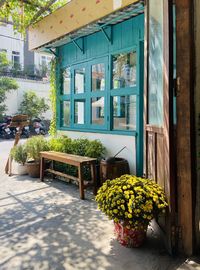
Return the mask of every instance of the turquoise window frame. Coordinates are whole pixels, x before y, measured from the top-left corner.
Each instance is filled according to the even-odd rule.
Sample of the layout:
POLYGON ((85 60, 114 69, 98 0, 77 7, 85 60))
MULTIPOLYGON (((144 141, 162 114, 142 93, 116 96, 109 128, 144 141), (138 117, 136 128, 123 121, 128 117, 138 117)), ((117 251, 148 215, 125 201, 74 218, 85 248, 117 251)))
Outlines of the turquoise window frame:
POLYGON ((89 128, 93 130, 93 129, 98 130, 103 130, 107 131, 108 129, 108 97, 107 99, 108 91, 108 80, 109 76, 108 69, 108 56, 103 56, 105 57, 100 57, 94 60, 90 61, 89 62, 89 75, 90 73, 89 79, 90 77, 89 84, 90 82, 89 87, 90 91, 89 92, 89 128), (104 91, 98 90, 100 91, 92 91, 92 65, 99 64, 100 64, 103 63, 105 64, 105 84, 104 91), (92 98, 98 98, 100 97, 104 97, 104 123, 105 124, 101 125, 92 124, 92 111, 91 102, 92 98))
MULTIPOLYGON (((70 65, 71 69, 71 91, 70 95, 61 95, 61 91, 59 90, 58 100, 57 105, 59 109, 57 111, 58 115, 57 116, 59 120, 57 125, 57 129, 65 131, 72 131, 96 133, 122 135, 131 136, 135 136, 136 158, 136 174, 141 176, 143 173, 143 84, 144 50, 144 42, 142 37, 135 46, 124 49, 114 51, 98 57, 94 59, 86 59, 79 63, 72 65, 70 65), (136 65, 137 65, 136 78, 137 82, 136 86, 116 89, 112 89, 112 59, 113 55, 120 53, 126 53, 135 51, 137 56, 136 65), (136 95, 136 130, 113 130, 113 119, 112 98, 115 96, 125 96, 128 95, 136 95), (74 100, 80 100, 85 99, 86 103, 85 110, 85 124, 81 125, 77 124, 74 124, 74 113, 71 113, 71 123, 70 127, 62 127, 60 124, 60 120, 62 119, 59 105, 61 100, 70 100, 71 112, 74 112, 74 100), (105 96, 105 115, 104 117, 105 121, 104 125, 97 125, 91 124, 91 98, 99 97, 101 96, 105 96), (105 75, 107 79, 105 79, 105 91, 96 91, 92 92, 92 77, 91 75, 92 64, 99 63, 103 63, 103 58, 105 61, 105 75), (83 66, 86 65, 86 74, 91 74, 89 76, 86 75, 86 90, 84 94, 73 94, 75 76, 74 75, 74 69, 77 67, 81 67, 83 66)), ((57 87, 59 88, 59 82, 57 87)), ((65 67, 66 69, 69 65, 65 67)))
POLYGON ((73 128, 78 129, 82 129, 87 128, 88 124, 88 120, 86 116, 86 107, 88 95, 87 94, 88 89, 87 88, 88 83, 87 72, 88 68, 86 63, 84 61, 84 63, 71 66, 71 91, 70 95, 71 99, 71 124, 70 126, 73 130, 73 128), (80 68, 85 68, 85 86, 84 93, 75 93, 75 70, 80 68), (75 102, 79 102, 77 101, 85 101, 84 112, 84 124, 79 124, 75 123, 75 102))
MULTIPOLYGON (((59 89, 59 100, 71 100, 71 112, 74 112, 74 100, 80 100, 85 99, 87 108, 85 112, 86 116, 85 123, 84 125, 74 124, 74 114, 72 113, 71 119, 71 123, 70 127, 63 127, 59 124, 58 129, 69 130, 76 130, 80 129, 84 131, 93 132, 99 132, 99 130, 103 130, 105 134, 106 133, 116 134, 123 135, 134 135, 138 133, 138 126, 143 116, 141 117, 140 121, 136 120, 136 130, 113 130, 113 121, 112 98, 115 96, 119 96, 136 95, 136 113, 137 119, 141 105, 139 107, 140 101, 143 97, 143 86, 140 82, 140 79, 143 75, 143 70, 141 67, 141 62, 143 64, 140 59, 141 58, 140 54, 141 46, 138 42, 138 45, 125 49, 117 50, 111 53, 95 59, 88 59, 83 62, 70 66, 71 70, 71 91, 70 95, 61 95, 62 91, 59 89), (127 53, 135 51, 136 52, 137 62, 136 64, 137 68, 137 82, 136 86, 132 87, 121 88, 115 89, 112 88, 112 76, 113 68, 112 59, 114 55, 121 53, 127 53), (103 95, 105 98, 105 125, 97 125, 91 124, 91 108, 90 104, 91 98, 96 97, 102 97, 103 95), (91 75, 91 71, 92 65, 98 63, 105 63, 105 77, 106 75, 105 84, 105 91, 92 91, 91 82, 92 78, 91 75), (76 68, 80 68, 85 66, 86 72, 86 89, 85 93, 79 94, 74 94, 75 75, 74 73, 76 68), (87 76, 88 73, 91 76, 87 76)), ((62 71, 69 67, 69 65, 62 69, 62 71)))
POLYGON ((137 45, 130 48, 118 50, 113 52, 110 56, 109 65, 110 63, 110 74, 109 78, 110 78, 109 84, 110 88, 109 99, 111 105, 110 110, 110 130, 119 133, 117 134, 121 134, 121 132, 132 135, 134 131, 137 135, 137 125, 138 123, 136 118, 136 129, 134 130, 129 130, 113 129, 113 105, 112 107, 113 101, 113 97, 118 96, 125 96, 136 95, 136 116, 137 118, 138 110, 138 97, 140 93, 139 86, 140 86, 139 81, 140 75, 140 71, 139 52, 139 46, 137 45), (132 87, 127 87, 114 89, 113 86, 113 56, 118 54, 121 53, 129 53, 132 52, 136 52, 136 86, 132 87))

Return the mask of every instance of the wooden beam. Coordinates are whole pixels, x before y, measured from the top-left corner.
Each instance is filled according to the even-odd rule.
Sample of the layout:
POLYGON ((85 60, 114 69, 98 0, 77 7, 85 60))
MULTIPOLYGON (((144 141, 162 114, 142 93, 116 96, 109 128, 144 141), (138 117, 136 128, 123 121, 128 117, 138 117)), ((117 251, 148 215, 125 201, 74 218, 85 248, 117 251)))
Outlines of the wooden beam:
POLYGON ((192 193, 193 177, 192 170, 194 154, 192 147, 192 128, 192 109, 194 106, 192 102, 193 98, 193 67, 192 52, 193 48, 192 31, 192 14, 193 0, 176 0, 176 44, 177 50, 176 55, 177 63, 176 67, 178 83, 177 88, 177 162, 177 181, 178 203, 178 219, 179 225, 182 229, 182 236, 181 243, 184 253, 188 255, 191 255, 193 251, 193 220, 192 193))
MULTIPOLYGON (((124 0, 118 1, 118 5, 113 4, 117 1, 109 0, 103 0, 99 1, 93 0, 75 0, 68 3, 34 24, 29 26, 29 49, 32 50, 36 49, 42 46, 45 46, 51 42, 56 40, 59 38, 66 36, 71 33, 103 18, 118 10, 123 9, 131 5, 138 5, 142 1, 138 0, 124 0)), ((36 18, 32 18, 35 20, 36 18)))

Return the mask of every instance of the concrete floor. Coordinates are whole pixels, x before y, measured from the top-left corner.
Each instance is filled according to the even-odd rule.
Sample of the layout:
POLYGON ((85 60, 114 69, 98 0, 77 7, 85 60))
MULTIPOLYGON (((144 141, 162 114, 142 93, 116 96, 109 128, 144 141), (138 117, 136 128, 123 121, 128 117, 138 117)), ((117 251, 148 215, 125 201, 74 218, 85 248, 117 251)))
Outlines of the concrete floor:
POLYGON ((0 141, 0 270, 36 269, 81 270, 147 270, 200 269, 200 266, 196 259, 185 260, 184 258, 173 258, 168 255, 163 246, 161 241, 157 238, 152 228, 149 228, 147 240, 143 247, 135 249, 131 249, 123 247, 116 241, 113 235, 113 226, 111 221, 108 221, 106 217, 98 211, 91 192, 86 193, 86 200, 83 201, 79 199, 79 192, 77 186, 54 180, 55 181, 47 180, 42 183, 37 179, 32 179, 27 176, 21 176, 13 175, 11 178, 4 174, 4 168, 8 153, 12 145, 13 141, 0 141))

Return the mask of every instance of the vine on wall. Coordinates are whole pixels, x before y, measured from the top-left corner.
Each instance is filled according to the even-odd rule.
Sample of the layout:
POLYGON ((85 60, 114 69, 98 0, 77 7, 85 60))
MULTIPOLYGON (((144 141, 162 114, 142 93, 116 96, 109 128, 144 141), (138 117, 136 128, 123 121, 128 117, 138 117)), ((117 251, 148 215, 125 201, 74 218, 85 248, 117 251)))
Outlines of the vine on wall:
POLYGON ((55 57, 51 62, 50 79, 50 95, 51 105, 52 113, 52 117, 49 130, 49 134, 52 136, 55 136, 56 134, 56 62, 57 62, 55 57))

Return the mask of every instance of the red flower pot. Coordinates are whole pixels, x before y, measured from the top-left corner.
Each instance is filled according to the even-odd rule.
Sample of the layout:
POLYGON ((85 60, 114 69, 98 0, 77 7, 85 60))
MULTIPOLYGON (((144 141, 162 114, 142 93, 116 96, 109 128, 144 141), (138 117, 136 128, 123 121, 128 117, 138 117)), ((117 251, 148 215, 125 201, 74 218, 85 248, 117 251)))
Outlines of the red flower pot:
POLYGON ((146 234, 147 228, 142 229, 142 228, 137 229, 131 228, 130 229, 120 223, 115 223, 114 221, 114 231, 118 241, 121 245, 128 247, 140 247, 144 242, 146 238, 146 234))

